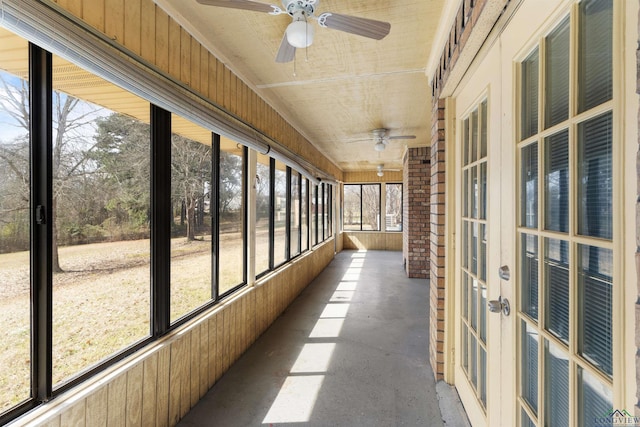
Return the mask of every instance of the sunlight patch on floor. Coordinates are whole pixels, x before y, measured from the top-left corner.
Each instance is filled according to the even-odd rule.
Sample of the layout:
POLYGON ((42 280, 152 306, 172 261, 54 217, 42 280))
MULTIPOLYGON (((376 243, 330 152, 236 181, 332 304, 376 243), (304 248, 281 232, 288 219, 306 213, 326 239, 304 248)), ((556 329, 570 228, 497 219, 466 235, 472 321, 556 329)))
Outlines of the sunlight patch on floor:
POLYGON ((326 373, 328 369, 331 358, 336 345, 335 343, 310 343, 305 344, 290 372, 293 373, 326 373))
POLYGON ((263 420, 263 424, 280 423, 309 422, 309 421, 324 379, 324 375, 306 375, 304 376, 291 376, 287 377, 269 411, 263 420))
POLYGON ((316 323, 314 327, 309 336, 309 338, 335 338, 339 337, 344 321, 344 319, 319 319, 316 323))
POLYGON ((334 303, 330 303, 325 306, 325 308, 319 318, 345 318, 349 309, 349 304, 338 303, 338 304, 334 303))
MULTIPOLYGON (((286 378, 277 396, 265 418, 262 424, 289 423, 302 423, 309 422, 326 374, 329 370, 331 360, 337 343, 308 342, 304 345, 290 371, 291 375, 286 378)), ((318 339, 335 338, 339 337, 350 307, 349 303, 354 298, 366 256, 366 251, 360 251, 353 254, 351 262, 344 275, 318 319, 309 336, 309 340, 318 339)))

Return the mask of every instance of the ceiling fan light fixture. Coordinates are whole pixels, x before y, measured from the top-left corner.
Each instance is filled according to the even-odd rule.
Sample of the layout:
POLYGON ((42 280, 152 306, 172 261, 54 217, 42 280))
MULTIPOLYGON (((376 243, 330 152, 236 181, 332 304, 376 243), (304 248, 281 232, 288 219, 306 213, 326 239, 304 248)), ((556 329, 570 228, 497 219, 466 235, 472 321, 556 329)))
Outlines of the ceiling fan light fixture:
POLYGON ((303 20, 295 20, 289 24, 286 30, 287 41, 288 41, 290 45, 296 48, 306 48, 312 44, 314 36, 314 26, 309 24, 306 20, 302 19, 303 20))
POLYGON ((379 177, 382 177, 384 175, 383 171, 379 170, 377 173, 378 178, 379 177))
POLYGON ((374 145, 375 152, 376 151, 380 152, 385 150, 385 145, 383 142, 379 141, 374 145))

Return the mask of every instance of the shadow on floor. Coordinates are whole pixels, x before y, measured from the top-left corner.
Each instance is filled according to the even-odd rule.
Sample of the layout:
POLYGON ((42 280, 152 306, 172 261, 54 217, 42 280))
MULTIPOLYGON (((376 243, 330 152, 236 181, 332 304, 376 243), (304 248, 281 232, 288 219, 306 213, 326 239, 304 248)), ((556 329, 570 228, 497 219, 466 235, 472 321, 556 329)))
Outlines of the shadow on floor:
POLYGON ((428 361, 429 311, 429 288, 427 279, 407 279, 402 268, 402 255, 398 252, 371 251, 367 252, 343 251, 311 284, 205 396, 178 425, 183 426, 259 426, 263 425, 340 426, 443 426, 434 377, 428 361))

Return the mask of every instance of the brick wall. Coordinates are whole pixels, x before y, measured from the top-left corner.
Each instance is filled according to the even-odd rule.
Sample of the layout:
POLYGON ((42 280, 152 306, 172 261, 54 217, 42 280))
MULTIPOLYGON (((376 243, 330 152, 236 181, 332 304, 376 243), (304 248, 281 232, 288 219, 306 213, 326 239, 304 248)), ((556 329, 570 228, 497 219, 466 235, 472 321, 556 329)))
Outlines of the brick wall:
POLYGON ((436 99, 433 106, 431 160, 431 204, 430 220, 431 224, 430 233, 430 344, 430 363, 437 381, 444 378, 444 344, 445 302, 444 298, 445 286, 445 179, 445 101, 436 99))
POLYGON ((469 65, 492 27, 485 22, 495 23, 510 0, 495 1, 490 8, 484 9, 490 0, 462 0, 446 41, 436 69, 431 77, 433 101, 432 116, 431 176, 430 249, 430 344, 430 361, 436 380, 444 379, 445 358, 444 351, 445 321, 445 221, 445 181, 446 177, 445 162, 445 99, 441 99, 442 91, 456 65, 461 70, 469 65), (485 21, 483 25, 477 25, 481 20, 485 21), (480 31, 472 32, 477 26, 480 31), (475 42, 468 41, 475 38, 475 42))
POLYGON ((428 278, 430 265, 429 252, 430 218, 430 193, 431 189, 430 162, 430 147, 420 147, 418 148, 409 148, 403 160, 403 255, 405 270, 408 277, 415 278, 428 278))

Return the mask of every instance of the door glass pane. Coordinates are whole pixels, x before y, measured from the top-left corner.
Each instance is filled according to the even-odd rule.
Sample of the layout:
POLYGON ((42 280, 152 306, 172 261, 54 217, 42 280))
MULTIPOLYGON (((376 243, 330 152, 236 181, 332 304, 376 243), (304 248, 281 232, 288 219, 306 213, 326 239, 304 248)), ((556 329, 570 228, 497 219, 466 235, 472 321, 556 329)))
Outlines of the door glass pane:
POLYGON ((471 138, 470 151, 470 158, 471 162, 475 162, 478 158, 478 113, 477 109, 472 112, 471 116, 470 127, 471 138))
POLYGON ((480 295, 480 317, 479 321, 480 329, 480 338, 482 342, 486 342, 486 324, 487 302, 487 287, 481 284, 480 295))
POLYGON ((478 302, 478 283, 476 279, 470 277, 471 286, 470 317, 472 330, 477 330, 477 318, 478 310, 477 306, 478 302))
POLYGON ((479 348, 480 355, 479 360, 480 367, 479 365, 479 385, 480 399, 484 406, 486 406, 486 397, 487 399, 486 393, 487 389, 486 384, 486 361, 487 357, 485 349, 481 345, 479 348))
POLYGON ((471 210, 470 214, 472 218, 478 218, 478 205, 479 199, 478 201, 479 196, 478 179, 478 170, 477 165, 471 168, 470 192, 471 200, 471 210))
POLYGON ((485 158, 487 155, 487 134, 488 136, 487 129, 487 102, 486 100, 481 103, 480 109, 480 124, 481 128, 480 133, 480 158, 485 158))
POLYGON ((609 387, 604 384, 593 375, 579 367, 578 371, 579 385, 578 389, 579 401, 579 426, 591 426, 595 427, 612 425, 608 422, 613 406, 613 396, 609 387))
POLYGON ((545 340, 545 401, 545 425, 550 426, 557 427, 569 426, 569 361, 567 355, 555 345, 545 340))
POLYGON ((544 269, 546 289, 546 326, 549 331, 568 344, 569 336, 569 245, 566 241, 545 238, 545 252, 544 269))
POLYGON ((521 150, 521 225, 530 228, 536 228, 538 223, 538 144, 534 143, 521 150))
POLYGON ((562 232, 569 232, 569 164, 568 131, 565 130, 561 132, 545 139, 545 191, 544 195, 545 201, 545 229, 562 232))
POLYGON ((256 274, 263 273, 269 269, 269 262, 270 240, 269 234, 270 212, 270 157, 258 153, 255 187, 256 187, 256 199, 255 206, 256 212, 255 257, 255 270, 256 274))
POLYGON ((538 87, 539 65, 539 58, 538 47, 521 63, 521 101, 521 141, 537 133, 538 131, 538 87))
POLYGON ((31 394, 30 383, 30 365, 31 361, 30 344, 30 198, 29 120, 28 42, 0 27, 0 226, 0 323, 3 329, 2 344, 0 348, 0 413, 29 398, 31 394))
POLYGON ((481 219, 486 219, 487 207, 487 162, 480 163, 479 191, 480 196, 479 199, 480 208, 479 217, 481 219))
POLYGON ((612 367, 612 279, 613 255, 611 250, 600 248, 593 246, 578 245, 578 280, 579 298, 581 310, 578 327, 579 335, 580 353, 602 371, 611 376, 613 372, 612 367))
POLYGON ((523 234, 521 237, 521 270, 522 274, 521 281, 521 311, 527 314, 536 321, 538 318, 538 264, 539 260, 538 253, 538 240, 536 235, 523 234))
POLYGON ((469 316, 469 278, 466 272, 462 272, 462 286, 461 311, 463 318, 468 320, 469 316))
POLYGON ((275 161, 275 203, 273 215, 274 227, 274 266, 278 266, 282 264, 286 261, 286 215, 287 189, 286 180, 287 182, 286 165, 279 161, 275 161))
POLYGON ((536 427, 536 424, 530 419, 528 415, 524 409, 521 409, 521 426, 524 427, 536 427))
POLYGON ((478 222, 470 222, 471 230, 470 255, 471 261, 471 273, 475 275, 477 274, 478 260, 478 242, 479 238, 478 233, 478 222))
POLYGON ((609 112, 578 125, 578 232, 582 235, 607 239, 612 239, 612 125, 612 113, 609 112))
POLYGON ((463 221, 462 224, 462 264, 463 268, 469 268, 469 237, 470 221, 463 221))
POLYGON ((522 335, 521 339, 522 343, 521 358, 521 371, 522 373, 521 394, 523 398, 530 406, 533 411, 537 414, 538 402, 538 348, 539 338, 537 330, 524 321, 521 324, 522 335))
POLYGON ((149 103, 54 55, 53 60, 53 102, 52 216, 53 321, 52 330, 52 378, 54 387, 144 339, 150 335, 150 158, 149 103))
POLYGON ((463 186, 462 193, 462 217, 469 217, 469 170, 465 169, 463 172, 463 176, 462 185, 463 186))
POLYGON ((184 315, 203 305, 212 299, 212 264, 211 217, 210 212, 205 212, 207 195, 211 186, 212 166, 211 132, 176 115, 172 115, 171 170, 172 194, 172 229, 170 279, 171 285, 171 321, 175 321, 184 315))
POLYGON ((463 143, 462 142, 463 162, 464 167, 469 164, 470 137, 469 130, 469 120, 467 117, 462 123, 462 135, 463 135, 462 139, 463 143))
POLYGON ((569 18, 567 17, 546 39, 545 111, 545 128, 548 128, 565 120, 568 118, 569 92, 569 61, 570 57, 569 48, 570 33, 569 18))
POLYGON ((220 194, 219 201, 220 205, 219 220, 219 265, 218 294, 221 295, 244 282, 244 223, 245 219, 244 168, 244 148, 231 139, 221 138, 220 159, 220 194))
POLYGON ((477 388, 477 341, 474 334, 470 332, 469 349, 470 353, 469 370, 469 374, 470 380, 474 387, 477 388))
POLYGON ((469 332, 464 323, 463 323, 461 335, 462 335, 462 349, 461 362, 464 370, 468 375, 469 369, 469 332))
POLYGON ((478 267, 478 275, 481 281, 486 281, 486 267, 487 259, 486 255, 487 241, 487 226, 484 224, 479 224, 480 230, 479 239, 480 243, 478 267))
POLYGON ((579 6, 579 24, 578 79, 581 83, 578 87, 579 91, 578 98, 578 108, 579 112, 585 111, 602 103, 612 99, 612 86, 613 18, 613 0, 587 0, 581 2, 579 6))

